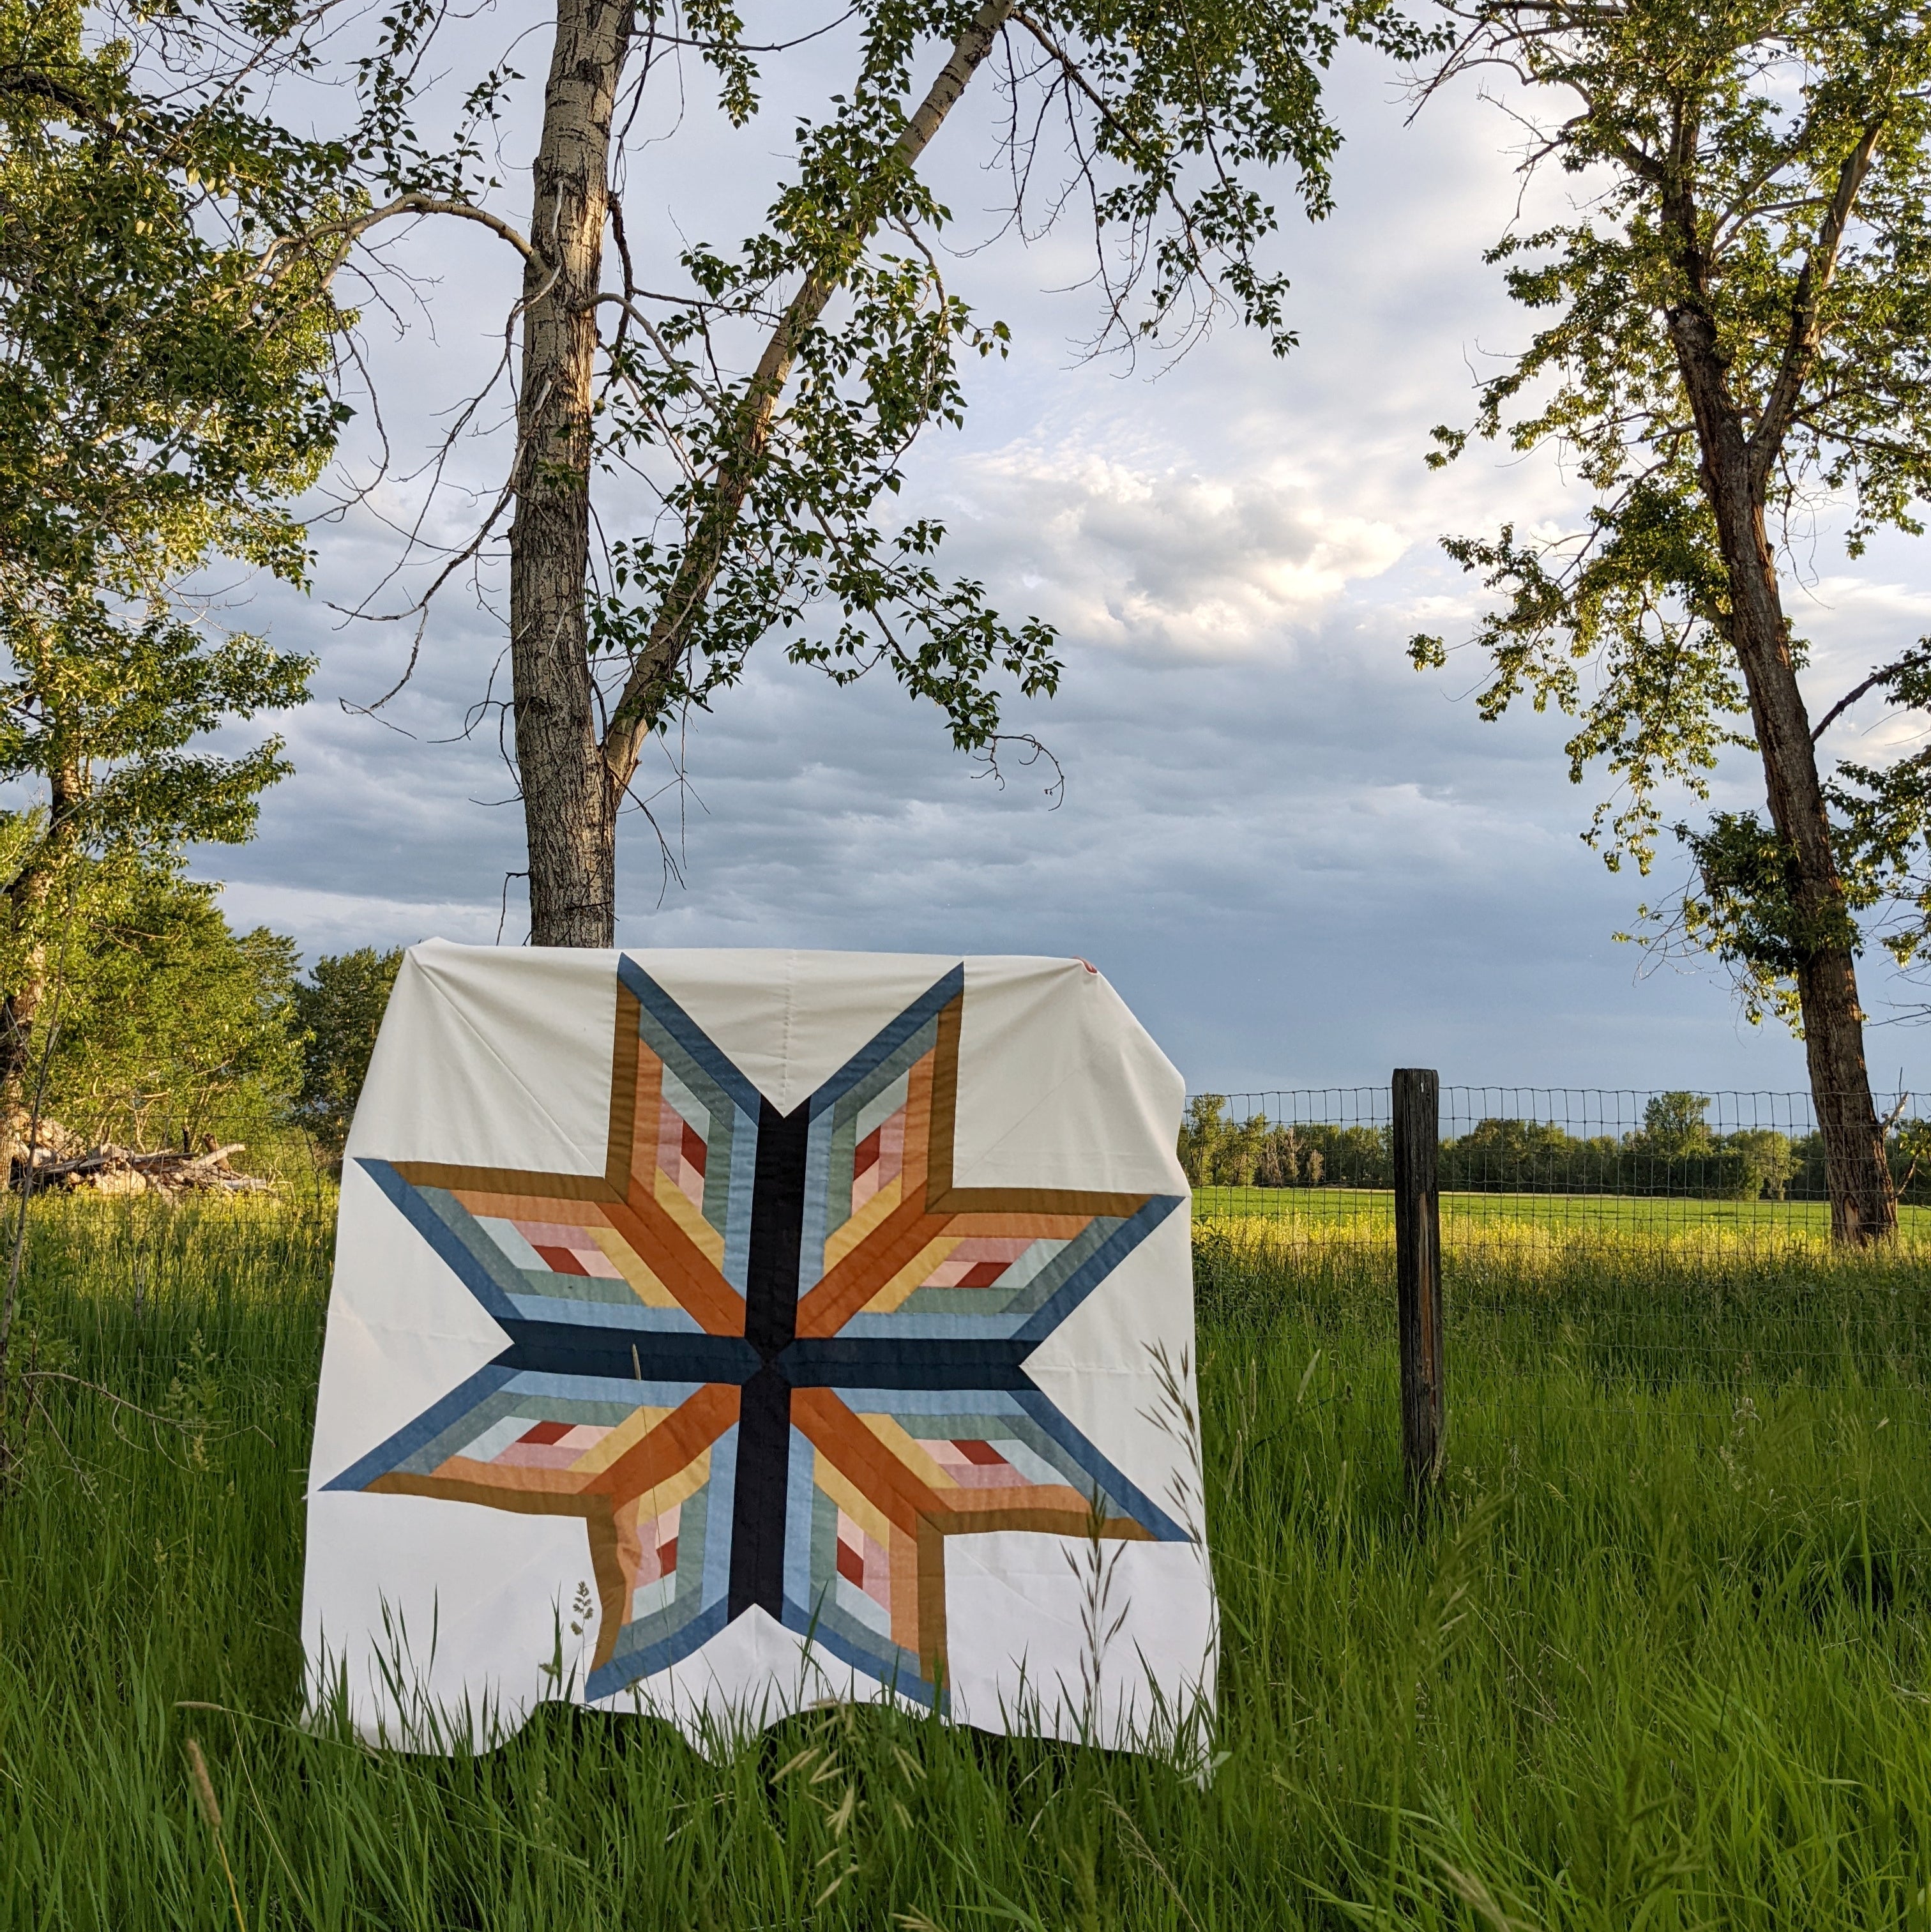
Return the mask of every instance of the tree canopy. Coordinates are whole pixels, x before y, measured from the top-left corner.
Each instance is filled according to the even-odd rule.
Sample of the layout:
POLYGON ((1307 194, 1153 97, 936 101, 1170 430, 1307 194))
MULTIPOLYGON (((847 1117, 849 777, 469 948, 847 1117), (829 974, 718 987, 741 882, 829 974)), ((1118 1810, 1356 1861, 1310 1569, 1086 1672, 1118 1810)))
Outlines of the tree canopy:
MULTIPOLYGON (((262 11, 189 6, 130 16, 128 33, 103 38, 79 0, 0 0, 0 776, 40 791, 10 838, 0 1070, 16 1081, 43 984, 47 918, 71 916, 73 896, 109 876, 85 858, 170 868, 187 843, 247 838, 261 790, 286 770, 274 738, 235 752, 208 748, 207 734, 305 697, 310 661, 222 626, 196 579, 216 559, 304 582, 308 547, 295 502, 328 460, 346 410, 337 392, 336 347, 347 320, 330 293, 330 264, 312 248, 286 244, 341 203, 354 160, 345 146, 292 136, 259 104, 278 74, 303 63, 300 40, 262 11)), ((132 890, 130 874, 112 869, 115 894, 132 890)))
MULTIPOLYGON (((517 394, 517 443, 503 485, 468 543, 435 563, 438 586, 507 529, 516 762, 529 840, 532 935, 539 944, 609 944, 615 927, 615 826, 652 739, 739 680, 752 647, 775 633, 790 657, 845 684, 876 668, 938 707, 958 748, 994 754, 1012 699, 1053 693, 1062 665, 1048 626, 994 608, 980 582, 943 568, 943 521, 892 513, 916 437, 963 420, 970 364, 1006 353, 1008 330, 970 308, 945 257, 951 214, 931 188, 926 157, 969 91, 997 101, 985 158, 1010 182, 1010 225, 1029 236, 1062 218, 1090 225, 1099 302, 1094 346, 1175 349, 1224 312, 1285 350, 1294 340, 1285 278, 1268 253, 1282 218, 1271 196, 1283 179, 1309 216, 1327 213, 1338 132, 1322 104, 1320 73, 1347 35, 1412 52, 1423 38, 1386 0, 1210 0, 1180 10, 1156 0, 874 0, 793 22, 789 43, 757 44, 732 10, 637 8, 624 0, 557 0, 529 214, 504 212, 480 167, 429 172, 414 152, 399 152, 383 202, 355 216, 355 230, 427 214, 484 222, 520 259, 499 378, 517 394), (788 154, 757 231, 736 244, 688 235, 652 252, 625 212, 626 170, 652 137, 675 154, 686 88, 703 83, 761 166, 765 134, 752 131, 770 68, 825 34, 847 65, 845 83, 796 114, 788 154), (646 508, 613 525, 592 503, 606 473, 626 472, 646 508)), ((415 49, 433 28, 427 8, 396 30, 415 49)), ((512 84, 499 67, 476 83, 493 105, 512 84)))
POLYGON ((85 895, 86 910, 70 938, 43 1111, 88 1145, 106 1142, 141 1148, 195 1142, 219 1131, 256 1147, 282 1129, 299 1078, 293 991, 296 952, 292 940, 262 928, 238 934, 229 928, 210 887, 148 867, 95 883, 85 895))
POLYGON ((329 1155, 339 1156, 346 1141, 403 954, 400 949, 382 951, 366 946, 340 955, 317 958, 306 980, 295 984, 292 1010, 301 1036, 302 1071, 293 1115, 329 1155))

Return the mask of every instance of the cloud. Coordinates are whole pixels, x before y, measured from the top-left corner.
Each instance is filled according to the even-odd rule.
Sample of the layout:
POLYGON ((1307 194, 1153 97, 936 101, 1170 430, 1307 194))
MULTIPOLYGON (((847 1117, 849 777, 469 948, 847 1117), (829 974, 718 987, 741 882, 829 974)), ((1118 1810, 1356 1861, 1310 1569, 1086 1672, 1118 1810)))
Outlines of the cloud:
POLYGON ((498 936, 499 914, 494 909, 463 902, 408 899, 373 894, 327 892, 305 885, 285 885, 260 880, 234 880, 224 884, 220 895, 224 913, 237 928, 263 925, 280 931, 299 931, 310 948, 320 953, 345 952, 370 944, 384 948, 433 936, 473 944, 492 944, 498 936))
POLYGON ((1209 476, 1188 466, 1147 467, 1094 451, 1048 450, 1020 443, 958 462, 948 476, 957 559, 994 575, 1067 636, 1085 644, 1192 657, 1234 657, 1282 646, 1288 631, 1321 615, 1351 583, 1378 576, 1402 555, 1407 541, 1387 523, 1325 508, 1310 488, 1278 476, 1209 476))

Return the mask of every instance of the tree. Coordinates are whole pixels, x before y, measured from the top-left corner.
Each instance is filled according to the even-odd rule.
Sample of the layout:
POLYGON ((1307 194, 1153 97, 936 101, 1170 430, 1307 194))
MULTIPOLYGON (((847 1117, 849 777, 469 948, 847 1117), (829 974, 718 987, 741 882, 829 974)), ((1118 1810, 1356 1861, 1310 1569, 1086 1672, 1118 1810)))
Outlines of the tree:
POLYGON ((1774 1129, 1741 1130, 1724 1138, 1723 1151, 1732 1157, 1739 1171, 1738 1197, 1747 1200, 1786 1198, 1791 1180, 1796 1177, 1801 1166, 1789 1136, 1774 1129))
POLYGON ((1615 1143, 1606 1137, 1577 1138, 1554 1124, 1491 1116, 1479 1120, 1468 1132, 1442 1144, 1441 1173, 1442 1187, 1456 1191, 1586 1193, 1615 1189, 1615 1143))
MULTIPOLYGON (((1894 1130, 1892 1143, 1892 1160, 1900 1198, 1922 1204, 1926 1195, 1925 1180, 1931 1173, 1931 1122, 1919 1118, 1900 1120, 1894 1130)), ((1794 1179, 1802 1176, 1810 1150, 1801 1141, 1794 1144, 1791 1151, 1794 1179)))
POLYGON ((18 1088, 46 982, 54 932, 73 917, 109 916, 90 898, 103 885, 120 890, 129 870, 166 869, 189 840, 239 843, 253 833, 259 792, 288 769, 274 738, 233 758, 192 747, 196 737, 232 719, 296 704, 304 696, 310 662, 244 634, 212 638, 162 610, 134 622, 114 619, 96 604, 46 625, 10 622, 14 614, 0 608, 0 631, 12 675, 0 674, 0 777, 46 782, 46 802, 1 818, 18 827, 5 887, 4 994, 0 996, 0 1088, 18 1088))
MULTIPOLYGON (((1927 218, 1927 104, 1931 48, 1921 14, 1891 0, 1773 0, 1747 8, 1726 0, 1455 0, 1460 40, 1435 81, 1492 68, 1561 104, 1532 134, 1527 166, 1555 165, 1576 184, 1573 219, 1503 238, 1490 253, 1540 325, 1525 352, 1482 388, 1474 433, 1526 448, 1560 445, 1595 499, 1582 529, 1564 536, 1456 537, 1447 549, 1499 598, 1474 639, 1494 669, 1478 704, 1493 719, 1524 694, 1579 721, 1567 748, 1573 780, 1600 761, 1613 784, 1588 833, 1610 861, 1651 864, 1667 784, 1699 796, 1726 746, 1759 754, 1768 813, 1717 814, 1704 830, 1678 826, 1698 868, 1678 909, 1679 930, 1739 970, 1752 1018, 1774 1009, 1800 1025, 1828 1165, 1834 1233, 1848 1242, 1888 1235, 1896 1203, 1865 1064, 1856 970, 1861 918, 1904 888, 1927 822, 1924 759, 1885 775, 1846 764, 1824 776, 1800 677, 1805 654, 1783 607, 1788 532, 1825 498, 1848 504, 1852 551, 1880 525, 1917 532, 1915 505, 1931 486, 1931 220, 1927 218)), ((1861 686, 1918 703, 1927 658, 1921 650, 1861 686)), ((1444 662, 1443 640, 1421 636, 1411 646, 1418 666, 1444 662)), ((1453 459, 1471 433, 1442 428, 1432 462, 1453 459)))
POLYGON ((1211 1093, 1190 1096, 1179 1136, 1178 1155, 1191 1186, 1250 1186, 1255 1182, 1257 1168, 1266 1149, 1268 1128, 1264 1116, 1257 1114, 1240 1124, 1225 1116, 1226 1096, 1211 1093))
POLYGON ((1710 1097, 1686 1090, 1677 1090, 1657 1094, 1645 1102, 1643 1127, 1632 1141, 1645 1153, 1667 1161, 1708 1155, 1717 1143, 1707 1118, 1710 1097))
POLYGON ((220 726, 301 701, 311 664, 251 636, 224 634, 190 589, 193 573, 222 557, 300 583, 308 566, 304 528, 289 505, 327 461, 345 412, 334 393, 334 344, 346 321, 329 293, 330 263, 282 242, 339 204, 353 160, 348 147, 294 137, 250 102, 306 56, 268 12, 185 6, 134 16, 142 38, 88 44, 76 0, 0 0, 0 776, 41 789, 40 802, 8 820, 0 1011, 0 1089, 17 1090, 46 980, 49 926, 76 916, 76 892, 128 890, 129 867, 169 869, 186 843, 250 836, 261 790, 286 770, 276 740, 229 755, 198 742, 220 726))
POLYGON ((1256 1185, 1275 1188, 1319 1185, 1324 1167, 1319 1152, 1303 1144, 1294 1126, 1282 1124, 1268 1128, 1261 1136, 1252 1177, 1256 1185))
POLYGON ((277 1124, 295 1092, 300 1072, 293 1031, 294 943, 263 928, 238 935, 228 927, 211 887, 154 865, 101 867, 97 861, 82 863, 108 875, 91 880, 82 896, 87 909, 73 932, 45 1097, 45 1112, 89 1145, 107 1141, 139 1148, 195 1141, 219 1129, 253 1138, 277 1124))
POLYGON ((302 1075, 295 1118, 331 1155, 339 1156, 348 1133, 380 1025, 403 956, 400 949, 382 952, 366 946, 346 954, 318 958, 306 982, 297 982, 293 989, 294 1012, 302 1038, 302 1075))
MULTIPOLYGON (((878 664, 943 712, 958 748, 997 755, 1003 683, 1027 697, 1054 692, 1061 668, 1046 627, 1003 620, 975 581, 940 574, 940 523, 916 518, 894 529, 880 513, 901 487, 905 451, 925 427, 958 424, 966 406, 958 358, 1004 353, 1003 326, 979 323, 946 284, 937 247, 948 218, 919 171, 925 153, 982 71, 997 72, 1017 226, 1081 195, 1095 230, 1102 345, 1180 341, 1225 304, 1286 350, 1285 280, 1258 258, 1278 218, 1259 185, 1271 169, 1287 169, 1309 214, 1324 214, 1336 134, 1320 108, 1319 70, 1344 33, 1414 51, 1420 40, 1378 0, 1204 0, 1182 10, 1155 0, 870 0, 796 29, 799 42, 848 22, 852 80, 796 130, 795 173, 772 201, 763 230, 733 251, 691 242, 670 262, 639 265, 620 192, 626 130, 685 56, 709 68, 724 112, 740 128, 756 113, 762 57, 730 8, 688 0, 680 16, 631 0, 559 0, 527 227, 494 212, 479 172, 399 148, 387 200, 342 224, 343 234, 430 213, 486 223, 520 258, 516 446, 502 493, 471 543, 437 572, 443 582, 507 519, 515 748, 528 842, 532 938, 539 944, 613 944, 616 819, 653 736, 738 680, 755 642, 776 630, 792 658, 847 683, 878 664), (592 478, 620 467, 652 493, 655 521, 592 542, 592 478), (1066 170, 1057 178, 1048 121, 1056 116, 1066 170)), ((395 16, 391 58, 429 26, 427 8, 395 16)), ((495 104, 508 81, 499 69, 471 97, 495 104)))

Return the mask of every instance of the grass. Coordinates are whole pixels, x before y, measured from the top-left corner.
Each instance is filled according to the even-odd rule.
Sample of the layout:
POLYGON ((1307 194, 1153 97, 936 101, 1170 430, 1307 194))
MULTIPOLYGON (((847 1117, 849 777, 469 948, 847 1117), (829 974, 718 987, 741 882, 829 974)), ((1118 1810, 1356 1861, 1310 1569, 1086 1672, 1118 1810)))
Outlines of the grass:
POLYGON ((1439 1506, 1416 1524, 1397 1468, 1385 1240, 1370 1227, 1210 1224, 1198 1244, 1212 1526, 1226 1626, 1219 1765, 1206 1790, 1156 1761, 979 1736, 874 1710, 811 1713, 714 1765, 656 1724, 549 1710, 498 1751, 454 1762, 373 1755, 343 1735, 296 1730, 301 1494, 326 1284, 326 1201, 262 1210, 53 1202, 37 1209, 25 1310, 40 1400, 18 1486, 0 1499, 0 1926, 43 1928, 877 1928, 1636 1927, 1931 1927, 1931 1435, 1921 1257, 1841 1262, 1814 1244, 1675 1245, 1578 1227, 1450 1253, 1450 1470, 1439 1506))

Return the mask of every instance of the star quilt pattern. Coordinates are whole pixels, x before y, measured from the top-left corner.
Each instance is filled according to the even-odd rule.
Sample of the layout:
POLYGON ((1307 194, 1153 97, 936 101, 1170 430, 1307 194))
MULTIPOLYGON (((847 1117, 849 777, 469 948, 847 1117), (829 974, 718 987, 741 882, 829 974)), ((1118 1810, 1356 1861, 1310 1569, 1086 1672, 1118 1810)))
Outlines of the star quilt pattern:
POLYGON ((792 1112, 782 1114, 634 960, 619 958, 606 1166, 601 1174, 560 1174, 364 1158, 359 1164, 504 1332, 502 1352, 328 1483, 329 1490, 425 1496, 582 1522, 599 1607, 586 1694, 607 1697, 680 1661, 753 1606, 906 1697, 943 1707, 946 1696, 946 1549, 952 1536, 1004 1528, 1125 1540, 1183 1540, 1189 1532, 1106 1458, 1027 1374, 1027 1359, 1183 1200, 1181 1196, 955 1184, 954 1140, 966 988, 962 965, 943 975, 792 1112))

